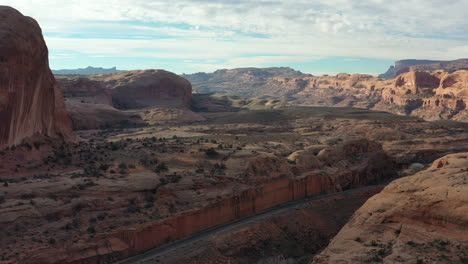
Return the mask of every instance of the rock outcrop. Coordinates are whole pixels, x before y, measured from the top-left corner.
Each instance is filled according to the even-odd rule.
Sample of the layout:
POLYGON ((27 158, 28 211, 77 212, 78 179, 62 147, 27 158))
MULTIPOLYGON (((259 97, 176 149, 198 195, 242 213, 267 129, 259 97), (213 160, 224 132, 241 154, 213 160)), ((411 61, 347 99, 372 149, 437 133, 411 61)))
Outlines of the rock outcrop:
POLYGON ((431 167, 414 175, 394 181, 381 192, 370 199, 356 212, 352 218, 320 255, 316 256, 313 263, 374 263, 378 262, 391 263, 465 263, 468 258, 468 206, 468 153, 460 153, 446 156, 435 161, 431 167))
MULTIPOLYGON (((466 106, 468 89, 468 75, 461 65, 468 62, 461 60, 456 64, 436 64, 446 66, 447 71, 442 70, 428 71, 413 70, 401 73, 395 79, 383 79, 364 74, 351 74, 341 73, 335 76, 324 75, 317 77, 301 74, 283 74, 266 71, 270 74, 252 74, 260 70, 246 73, 238 69, 230 70, 231 75, 223 72, 216 72, 203 78, 188 76, 189 80, 195 78, 194 88, 204 91, 209 87, 207 91, 225 93, 232 93, 242 96, 256 96, 261 98, 273 100, 281 100, 290 104, 326 106, 342 106, 385 111, 403 115, 409 115, 421 117, 429 120, 448 119, 467 121, 468 117, 466 106), (454 72, 455 69, 461 69, 454 72)), ((408 65, 412 63, 402 63, 400 65, 408 65)))
POLYGON ((192 98, 192 91, 191 84, 186 80, 175 74, 162 70, 145 70, 143 71, 132 71, 103 75, 71 76, 57 76, 58 83, 63 90, 66 101, 67 109, 70 113, 72 120, 75 129, 94 129, 113 128, 132 127, 161 122, 175 121, 179 119, 184 122, 204 120, 187 109, 191 106, 192 98))
POLYGON ((18 144, 25 138, 36 135, 40 135, 70 139, 75 138, 73 133, 60 88, 57 86, 48 64, 48 50, 42 35, 41 29, 36 21, 30 17, 26 17, 16 10, 5 6, 0 6, 0 130, 0 147, 18 144))
POLYGON ((192 88, 190 82, 179 76, 173 73, 162 70, 141 70, 139 71, 131 71, 105 75, 71 76, 62 76, 58 77, 58 82, 62 86, 67 97, 72 97, 79 98, 86 101, 86 97, 95 97, 97 93, 108 99, 108 103, 114 107, 121 110, 132 109, 137 109, 151 107, 190 107, 192 98, 192 88))
POLYGON ((410 72, 399 75, 395 80, 393 86, 382 90, 382 99, 373 109, 390 111, 398 114, 415 115, 429 120, 440 119, 452 119, 462 121, 468 121, 468 111, 465 104, 468 100, 468 71, 463 70, 452 73, 442 71, 432 72, 410 72))

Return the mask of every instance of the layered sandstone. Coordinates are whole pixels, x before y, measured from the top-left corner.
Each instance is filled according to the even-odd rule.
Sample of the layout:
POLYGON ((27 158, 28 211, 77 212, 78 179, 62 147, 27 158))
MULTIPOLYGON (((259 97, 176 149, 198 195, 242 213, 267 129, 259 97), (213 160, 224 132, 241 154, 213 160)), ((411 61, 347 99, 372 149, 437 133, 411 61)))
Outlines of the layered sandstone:
POLYGON ((24 16, 13 8, 0 5, 0 131, 0 147, 18 144, 25 138, 36 135, 40 135, 70 139, 75 138, 72 130, 60 88, 56 84, 55 79, 50 70, 48 62, 48 50, 44 41, 40 27, 34 19, 24 16))
POLYGON ((315 258, 313 263, 372 263, 376 262, 391 263, 465 263, 468 256, 468 206, 468 153, 460 153, 446 156, 435 161, 431 167, 414 175, 394 181, 379 194, 374 196, 359 209, 352 218, 333 240, 325 251, 315 258))
POLYGON ((204 73, 205 78, 198 78, 194 75, 185 75, 190 80, 194 80, 194 88, 204 91, 204 87, 210 87, 209 92, 227 93, 250 97, 254 96, 262 98, 279 99, 291 104, 326 106, 346 106, 376 110, 381 110, 398 114, 418 116, 429 120, 444 119, 450 119, 462 121, 468 120, 466 107, 468 88, 467 84, 468 76, 467 71, 461 65, 466 62, 462 60, 460 65, 451 67, 447 71, 441 70, 428 71, 418 70, 404 72, 393 79, 383 79, 364 74, 351 74, 341 73, 335 76, 324 75, 317 77, 301 74, 272 72, 264 75, 260 68, 255 71, 246 72, 239 69, 230 70, 230 74, 226 71, 219 71, 210 75, 204 73))

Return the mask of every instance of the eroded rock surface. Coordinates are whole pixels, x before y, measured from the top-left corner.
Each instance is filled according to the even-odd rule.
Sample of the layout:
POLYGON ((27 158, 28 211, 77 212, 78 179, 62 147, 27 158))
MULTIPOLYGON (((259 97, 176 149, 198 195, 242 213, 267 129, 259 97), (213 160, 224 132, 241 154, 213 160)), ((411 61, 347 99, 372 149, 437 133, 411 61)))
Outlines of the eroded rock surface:
POLYGON ((36 135, 40 135, 70 139, 75 138, 73 133, 60 88, 57 86, 48 64, 48 50, 44 41, 40 27, 34 19, 24 16, 15 9, 0 5, 0 140, 0 147, 10 146, 21 143, 23 139, 36 135))
POLYGON ((142 71, 129 71, 103 75, 69 76, 56 76, 65 96, 67 108, 71 115, 74 129, 95 129, 112 128, 135 127, 147 124, 154 124, 160 122, 190 122, 203 120, 203 118, 193 113, 189 110, 192 100, 192 90, 191 85, 188 81, 177 75, 163 70, 146 70, 142 71))
POLYGON ((377 110, 381 110, 402 115, 411 115, 421 117, 428 120, 449 119, 464 121, 468 120, 466 104, 468 100, 468 71, 462 67, 457 71, 451 71, 458 68, 454 67, 448 71, 441 70, 429 71, 416 70, 402 73, 393 79, 383 79, 364 74, 348 74, 342 73, 335 76, 326 75, 317 77, 301 74, 273 74, 256 76, 255 72, 262 72, 261 70, 245 72, 236 69, 212 74, 213 76, 202 79, 189 75, 185 76, 190 80, 195 80, 193 88, 204 90, 209 87, 209 91, 232 94, 249 97, 254 96, 258 97, 280 99, 292 104, 327 106, 347 106, 377 110), (233 79, 231 75, 235 73, 238 79, 233 79))
POLYGON ((390 263, 463 263, 468 259, 468 206, 468 153, 460 153, 446 156, 435 161, 431 167, 414 175, 394 181, 381 192, 370 199, 356 212, 352 218, 333 240, 325 251, 315 258, 313 263, 373 263, 377 262, 390 263))

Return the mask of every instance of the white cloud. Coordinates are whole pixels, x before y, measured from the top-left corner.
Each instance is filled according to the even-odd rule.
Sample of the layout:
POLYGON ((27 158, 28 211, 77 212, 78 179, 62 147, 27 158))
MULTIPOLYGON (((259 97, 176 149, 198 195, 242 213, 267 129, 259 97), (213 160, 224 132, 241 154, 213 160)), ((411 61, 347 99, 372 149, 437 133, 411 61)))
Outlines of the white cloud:
POLYGON ((0 0, 0 4, 11 5, 25 14, 37 18, 47 36, 46 40, 51 50, 60 53, 78 52, 97 56, 110 57, 128 56, 190 60, 208 60, 207 64, 197 65, 204 68, 237 66, 260 66, 271 63, 311 59, 330 56, 383 58, 388 59, 422 58, 433 59, 453 59, 466 56, 468 49, 468 23, 466 19, 467 0, 448 0, 444 1, 424 0, 396 0, 391 2, 380 0, 355 1, 351 0, 256 0, 224 0, 220 1, 198 0, 70 0, 66 1, 50 0, 0 0), (68 34, 92 34, 86 38, 72 38, 68 34), (256 34, 265 34, 268 38, 255 38, 256 34))

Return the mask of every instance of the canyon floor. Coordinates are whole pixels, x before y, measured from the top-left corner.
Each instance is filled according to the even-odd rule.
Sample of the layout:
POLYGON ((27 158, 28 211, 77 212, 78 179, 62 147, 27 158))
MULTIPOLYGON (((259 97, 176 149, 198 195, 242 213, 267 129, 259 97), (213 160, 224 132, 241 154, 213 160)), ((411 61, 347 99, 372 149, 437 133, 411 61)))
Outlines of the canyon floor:
MULTIPOLYGON (((287 107, 277 109, 245 110, 234 112, 197 112, 205 120, 189 123, 170 123, 138 128, 78 131, 80 139, 77 143, 58 143, 47 138, 32 139, 1 152, 0 221, 0 263, 78 263, 88 260, 93 263, 105 263, 95 260, 98 256, 110 262, 124 259, 195 233, 213 221, 210 216, 198 226, 182 227, 168 227, 166 235, 159 226, 153 235, 158 241, 145 237, 141 239, 137 236, 152 228, 151 223, 167 224, 168 219, 190 215, 216 205, 220 210, 248 192, 261 193, 285 182, 286 187, 299 180, 320 180, 319 188, 314 182, 305 192, 320 195, 386 182, 392 179, 412 174, 429 166, 432 161, 447 154, 468 150, 468 133, 465 123, 450 122, 427 122, 418 118, 398 116, 387 113, 349 108, 287 107)), ((336 211, 343 211, 324 235, 312 230, 305 239, 298 230, 286 240, 303 241, 301 250, 311 256, 325 246, 351 215, 366 199, 357 200, 354 206, 338 206, 336 211)), ((242 240, 233 233, 206 243, 217 243, 219 251, 210 253, 238 264, 245 260, 233 256, 242 252, 233 252, 225 242, 242 240)), ((282 229, 277 224, 269 230, 246 232, 254 238, 262 240, 257 233, 268 232, 272 235, 268 240, 278 244, 284 238, 277 231, 282 229)), ((249 252, 250 261, 260 261, 268 257, 254 250, 258 243, 237 247, 249 252)), ((261 200, 252 210, 257 213, 281 202, 277 193, 269 194, 278 201, 261 200)), ((295 214, 314 214, 316 221, 327 222, 331 215, 319 213, 320 209, 299 209, 295 214)), ((299 256, 285 246, 270 251, 273 257, 295 258, 299 256)), ((292 228, 297 224, 283 215, 281 227, 292 228)), ((236 213, 234 218, 246 216, 242 210, 236 213)), ((300 196, 293 193, 290 200, 300 196)), ((312 222, 306 217, 302 223, 312 222)))

